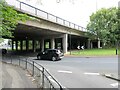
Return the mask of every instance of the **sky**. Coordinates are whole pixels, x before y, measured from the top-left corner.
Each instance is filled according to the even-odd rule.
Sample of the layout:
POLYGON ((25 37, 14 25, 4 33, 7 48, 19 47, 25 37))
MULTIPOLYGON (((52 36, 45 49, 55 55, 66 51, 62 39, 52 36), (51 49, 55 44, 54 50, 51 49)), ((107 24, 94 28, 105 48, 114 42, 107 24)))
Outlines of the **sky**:
MULTIPOLYGON (((120 0, 60 0, 62 1, 58 3, 55 1, 60 1, 58 0, 39 0, 41 1, 37 0, 19 0, 25 2, 47 12, 62 18, 69 21, 81 26, 86 27, 86 26, 89 21, 89 16, 93 13, 97 11, 95 10, 99 10, 101 8, 105 8, 114 7, 114 6, 118 7, 118 3, 120 0)), ((14 0, 8 0, 6 1, 11 1, 11 2, 14 0)))

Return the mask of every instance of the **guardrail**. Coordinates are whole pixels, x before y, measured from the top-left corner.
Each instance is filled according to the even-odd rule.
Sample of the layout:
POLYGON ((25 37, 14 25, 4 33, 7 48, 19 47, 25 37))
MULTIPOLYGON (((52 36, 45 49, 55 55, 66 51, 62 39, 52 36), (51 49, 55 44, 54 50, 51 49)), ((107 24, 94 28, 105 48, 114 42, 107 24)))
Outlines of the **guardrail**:
POLYGON ((37 82, 37 87, 41 89, 45 89, 46 88, 52 90, 50 89, 55 90, 63 90, 63 88, 61 84, 46 70, 43 66, 39 64, 34 61, 30 60, 27 59, 29 58, 22 57, 20 56, 16 57, 7 55, 3 55, 2 57, 2 61, 7 63, 11 63, 12 64, 17 65, 27 70, 30 74, 35 80, 36 84, 37 82))
MULTIPOLYGON (((55 22, 55 23, 63 25, 70 28, 76 29, 81 31, 85 31, 86 33, 87 29, 83 27, 68 21, 54 15, 39 9, 33 6, 26 3, 22 2, 18 0, 15 0, 13 4, 12 2, 11 5, 17 8, 26 12, 27 14, 27 11, 30 15, 30 13, 33 14, 38 17, 45 19, 49 21, 55 22)), ((10 4, 9 2, 8 4, 10 4)))

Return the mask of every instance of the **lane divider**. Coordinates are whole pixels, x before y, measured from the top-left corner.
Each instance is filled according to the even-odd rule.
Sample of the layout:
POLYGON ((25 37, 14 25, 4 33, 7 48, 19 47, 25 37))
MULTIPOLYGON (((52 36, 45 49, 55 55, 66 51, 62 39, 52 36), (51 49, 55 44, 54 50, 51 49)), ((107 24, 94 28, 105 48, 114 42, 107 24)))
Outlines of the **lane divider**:
POLYGON ((72 73, 72 71, 68 71, 58 70, 59 73, 72 73))
POLYGON ((90 75, 100 75, 100 73, 92 73, 86 72, 83 74, 90 75))

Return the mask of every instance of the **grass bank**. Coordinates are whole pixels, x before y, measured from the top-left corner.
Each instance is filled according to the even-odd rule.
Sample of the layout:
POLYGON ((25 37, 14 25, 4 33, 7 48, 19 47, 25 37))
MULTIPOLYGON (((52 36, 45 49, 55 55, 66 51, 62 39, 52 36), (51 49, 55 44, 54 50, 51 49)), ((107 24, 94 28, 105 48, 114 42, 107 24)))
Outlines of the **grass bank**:
MULTIPOLYGON (((71 51, 71 55, 84 56, 109 56, 116 55, 116 49, 114 48, 110 48, 112 49, 89 49, 81 50, 77 50, 71 51)), ((70 53, 69 51, 68 55, 70 53)))

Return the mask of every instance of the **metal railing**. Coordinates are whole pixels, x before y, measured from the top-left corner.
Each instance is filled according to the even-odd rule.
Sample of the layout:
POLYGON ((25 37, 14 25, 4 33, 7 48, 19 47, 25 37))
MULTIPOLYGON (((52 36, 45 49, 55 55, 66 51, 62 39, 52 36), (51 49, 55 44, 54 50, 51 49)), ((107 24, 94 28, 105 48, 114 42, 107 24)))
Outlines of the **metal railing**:
POLYGON ((17 65, 27 70, 32 77, 34 78, 37 85, 37 88, 44 89, 46 88, 52 90, 50 89, 55 90, 57 89, 58 90, 63 90, 63 88, 61 84, 46 70, 43 66, 39 64, 34 61, 30 60, 27 60, 29 59, 24 57, 18 56, 19 57, 7 55, 3 55, 2 57, 2 61, 7 63, 11 63, 12 64, 17 65))
POLYGON ((40 18, 42 18, 49 21, 54 22, 61 25, 71 28, 82 31, 85 31, 86 33, 87 29, 83 27, 73 23, 61 18, 49 13, 39 9, 33 6, 26 3, 22 2, 18 0, 15 0, 14 3, 7 3, 17 8, 22 11, 26 11, 23 13, 26 13, 34 15, 40 18))

